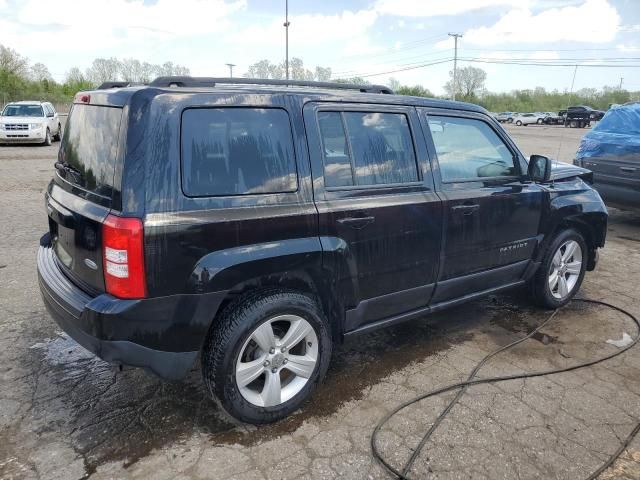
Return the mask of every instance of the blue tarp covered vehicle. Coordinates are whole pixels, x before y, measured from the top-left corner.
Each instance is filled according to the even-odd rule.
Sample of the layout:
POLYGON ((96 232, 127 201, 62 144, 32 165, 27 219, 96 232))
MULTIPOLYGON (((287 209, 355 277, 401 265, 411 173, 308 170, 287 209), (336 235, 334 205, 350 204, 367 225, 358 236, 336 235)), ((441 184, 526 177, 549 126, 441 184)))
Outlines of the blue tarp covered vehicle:
POLYGON ((632 207, 636 208, 640 207, 640 102, 611 108, 604 117, 592 130, 585 134, 576 154, 575 164, 592 170, 594 174, 594 185, 607 204, 625 208, 632 207))

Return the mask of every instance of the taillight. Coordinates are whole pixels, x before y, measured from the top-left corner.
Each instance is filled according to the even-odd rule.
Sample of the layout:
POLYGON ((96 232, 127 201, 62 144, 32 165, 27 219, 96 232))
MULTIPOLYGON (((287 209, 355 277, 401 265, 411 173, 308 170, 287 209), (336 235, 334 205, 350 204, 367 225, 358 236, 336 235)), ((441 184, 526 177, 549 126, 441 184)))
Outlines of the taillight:
POLYGON ((74 96, 74 103, 87 104, 91 103, 90 102, 90 95, 86 93, 80 92, 74 96))
POLYGON ((104 275, 106 291, 119 298, 143 298, 147 295, 144 262, 144 250, 143 245, 144 237, 143 224, 140 218, 121 217, 108 215, 102 226, 104 275))

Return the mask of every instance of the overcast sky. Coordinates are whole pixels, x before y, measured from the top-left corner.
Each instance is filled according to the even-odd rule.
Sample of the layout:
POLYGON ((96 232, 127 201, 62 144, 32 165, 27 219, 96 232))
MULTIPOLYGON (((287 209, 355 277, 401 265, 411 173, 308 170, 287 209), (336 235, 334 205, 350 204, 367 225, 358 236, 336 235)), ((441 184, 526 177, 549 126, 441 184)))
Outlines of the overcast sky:
MULTIPOLYGON (((448 31, 460 33, 459 56, 487 61, 510 61, 522 63, 556 62, 581 65, 606 64, 614 67, 578 67, 574 89, 619 84, 621 76, 627 89, 640 90, 640 69, 623 65, 640 65, 640 0, 290 0, 290 57, 301 57, 307 67, 324 66, 333 68, 334 77, 365 75, 370 82, 386 83, 390 76, 405 84, 421 84, 440 95, 452 67, 453 39, 447 36, 448 31), (440 61, 445 63, 400 71, 394 71, 440 61)), ((243 74, 251 63, 266 58, 274 62, 284 60, 284 1, 248 0, 0 0, 0 43, 28 57, 32 63, 41 62, 47 65, 56 80, 62 80, 70 67, 77 66, 84 70, 95 57, 131 57, 154 63, 172 61, 189 67, 193 75, 227 76, 227 62, 238 64, 233 74, 243 74)), ((487 88, 492 91, 507 91, 517 88, 569 89, 574 67, 472 63, 462 60, 460 66, 473 65, 487 70, 487 88)))

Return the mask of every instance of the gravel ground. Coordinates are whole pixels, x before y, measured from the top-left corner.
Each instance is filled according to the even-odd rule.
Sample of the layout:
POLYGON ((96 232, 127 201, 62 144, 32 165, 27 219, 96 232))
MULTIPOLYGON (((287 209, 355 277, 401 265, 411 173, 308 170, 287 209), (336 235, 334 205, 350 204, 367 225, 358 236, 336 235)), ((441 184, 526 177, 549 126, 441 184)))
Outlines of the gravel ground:
MULTIPOLYGON (((232 421, 205 395, 197 369, 183 382, 165 383, 138 370, 115 371, 64 336, 46 313, 39 296, 35 268, 37 241, 47 227, 42 194, 52 172, 57 147, 0 147, 0 213, 5 228, 0 239, 0 479, 214 478, 271 479, 290 478, 389 478, 372 457, 369 442, 373 426, 397 404, 428 390, 462 380, 480 357, 530 330, 549 314, 529 305, 524 291, 483 300, 349 341, 336 349, 326 381, 303 409, 281 423, 257 428, 232 421)), ((427 445, 410 474, 415 478, 428 478, 581 479, 596 469, 618 446, 640 418, 640 351, 639 347, 614 360, 583 370, 532 380, 518 380, 470 389, 427 445)), ((601 308, 575 304, 565 309, 539 336, 492 360, 479 374, 486 376, 566 366, 617 350, 605 341, 636 333, 628 319, 601 308)), ((640 249, 640 214, 612 210, 608 241, 597 270, 587 274, 581 295, 614 303, 640 315, 640 249)), ((451 394, 418 403, 390 422, 379 437, 381 450, 394 465, 401 466, 451 394)), ((570 161, 582 131, 557 127, 508 127, 525 154, 540 153, 570 161)), ((603 478, 640 478, 640 443, 637 439, 603 478)))

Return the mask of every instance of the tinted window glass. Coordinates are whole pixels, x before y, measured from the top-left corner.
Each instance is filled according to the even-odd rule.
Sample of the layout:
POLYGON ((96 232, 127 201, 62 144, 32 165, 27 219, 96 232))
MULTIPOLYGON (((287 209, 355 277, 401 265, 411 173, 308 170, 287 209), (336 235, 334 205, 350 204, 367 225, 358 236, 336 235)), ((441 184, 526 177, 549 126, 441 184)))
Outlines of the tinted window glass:
POLYGON ((516 175, 517 171, 511 152, 489 125, 480 120, 463 118, 436 116, 431 116, 428 121, 437 153, 440 170, 443 181, 468 180, 468 179, 516 175))
POLYGON ((212 196, 288 192, 295 191, 297 187, 296 169, 290 125, 287 112, 279 109, 228 108, 187 109, 182 116, 182 150, 183 188, 186 194, 192 196, 212 196))
POLYGON ((417 181, 418 177, 414 150, 406 116, 402 114, 346 112, 344 114, 352 151, 356 184, 361 185, 387 184, 417 181))
POLYGON ((407 118, 404 114, 353 112, 320 112, 318 117, 323 145, 325 169, 325 184, 329 187, 360 185, 371 185, 401 183, 417 181, 418 175, 415 154, 407 118))
POLYGON ((330 187, 345 186, 353 186, 353 182, 352 167, 341 114, 338 112, 319 112, 318 118, 323 147, 324 157, 325 185, 330 187))
POLYGON ((60 160, 71 168, 58 172, 66 180, 84 189, 110 198, 112 194, 120 123, 122 112, 121 108, 104 107, 78 104, 74 105, 67 121, 60 152, 60 160))

